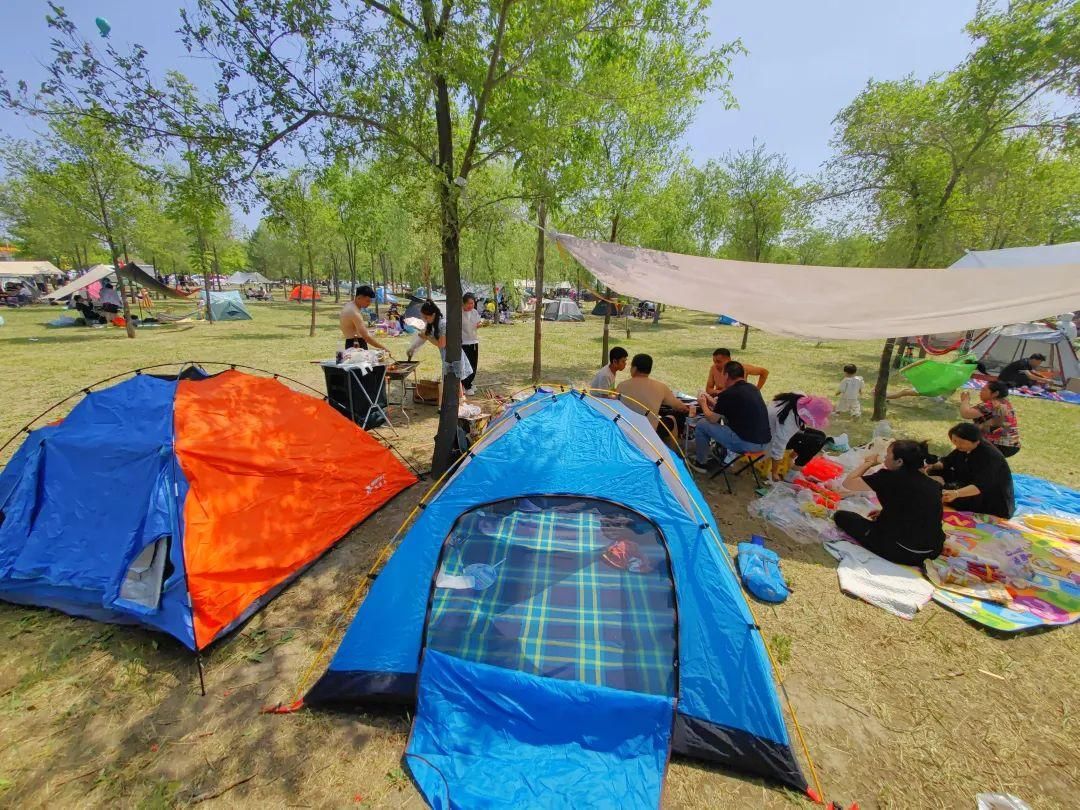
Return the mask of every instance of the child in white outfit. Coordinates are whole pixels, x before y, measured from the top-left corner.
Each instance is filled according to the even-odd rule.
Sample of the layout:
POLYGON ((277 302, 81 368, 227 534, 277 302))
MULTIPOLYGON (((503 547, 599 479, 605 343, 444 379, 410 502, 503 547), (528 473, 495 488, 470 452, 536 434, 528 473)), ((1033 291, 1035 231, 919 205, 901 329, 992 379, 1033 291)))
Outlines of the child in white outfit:
POLYGON ((838 392, 839 398, 836 409, 838 413, 848 413, 857 418, 861 416, 861 406, 859 398, 864 384, 863 378, 856 375, 857 367, 851 363, 843 367, 845 377, 839 382, 838 392))

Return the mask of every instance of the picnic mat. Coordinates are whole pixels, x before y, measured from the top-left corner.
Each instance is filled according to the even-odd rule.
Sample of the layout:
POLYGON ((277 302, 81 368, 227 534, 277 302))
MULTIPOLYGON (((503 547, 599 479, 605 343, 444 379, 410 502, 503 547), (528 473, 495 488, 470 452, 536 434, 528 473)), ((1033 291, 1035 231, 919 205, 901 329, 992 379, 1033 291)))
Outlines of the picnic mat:
POLYGON ((1004 632, 1015 632, 1042 626, 1067 625, 1080 619, 1080 544, 1039 528, 1041 516, 1026 515, 1007 523, 988 516, 949 511, 946 515, 946 549, 942 556, 926 564, 928 577, 936 584, 933 599, 940 604, 990 628, 1004 632))
POLYGON ((566 497, 518 499, 476 509, 460 519, 446 542, 429 620, 427 646, 458 658, 544 676, 658 695, 674 695, 675 622, 673 585, 665 551, 651 523, 615 505, 566 497), (615 566, 625 563, 627 548, 636 553, 635 571, 615 566), (614 543, 620 554, 610 553, 614 543))
MULTIPOLYGON (((1038 387, 1031 387, 1010 388, 1010 395, 1028 398, 1036 398, 1075 404, 1080 404, 1080 394, 1068 391, 1051 391, 1038 387)), ((987 380, 975 379, 970 379, 960 387, 967 389, 978 390, 985 386, 987 380)))

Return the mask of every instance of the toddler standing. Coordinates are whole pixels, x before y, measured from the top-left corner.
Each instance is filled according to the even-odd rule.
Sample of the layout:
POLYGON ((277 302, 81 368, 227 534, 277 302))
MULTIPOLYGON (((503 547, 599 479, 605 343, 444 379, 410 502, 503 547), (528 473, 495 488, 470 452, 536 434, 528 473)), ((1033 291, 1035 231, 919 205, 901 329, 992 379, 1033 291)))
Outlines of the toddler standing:
POLYGON ((837 405, 837 413, 848 413, 857 418, 861 416, 861 406, 859 398, 864 385, 863 377, 856 375, 857 367, 853 364, 848 364, 843 367, 844 377, 839 384, 838 391, 839 399, 837 405))

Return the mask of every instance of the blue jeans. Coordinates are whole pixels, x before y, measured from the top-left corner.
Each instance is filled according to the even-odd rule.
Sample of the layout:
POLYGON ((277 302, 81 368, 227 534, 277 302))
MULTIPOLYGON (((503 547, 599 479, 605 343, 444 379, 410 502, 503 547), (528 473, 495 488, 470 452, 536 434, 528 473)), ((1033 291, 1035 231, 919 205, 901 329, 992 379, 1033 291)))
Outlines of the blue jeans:
POLYGON ((768 447, 768 443, 756 443, 745 441, 727 425, 715 424, 703 419, 695 427, 695 456, 698 464, 705 464, 708 459, 708 447, 710 439, 727 450, 739 453, 764 451, 768 447))

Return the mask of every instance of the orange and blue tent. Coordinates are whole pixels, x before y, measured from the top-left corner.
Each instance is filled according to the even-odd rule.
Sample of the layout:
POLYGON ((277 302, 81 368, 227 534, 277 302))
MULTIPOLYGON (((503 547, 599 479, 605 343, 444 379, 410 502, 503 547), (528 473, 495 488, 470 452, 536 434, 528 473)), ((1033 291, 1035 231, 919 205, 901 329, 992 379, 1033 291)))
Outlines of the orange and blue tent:
POLYGON ((294 390, 275 379, 230 370, 210 377, 201 374, 167 378, 143 373, 107 388, 88 393, 62 421, 32 431, 0 474, 0 600, 52 608, 97 620, 146 626, 170 634, 193 650, 200 650, 250 617, 347 533, 417 479, 382 445, 323 401, 294 390))

